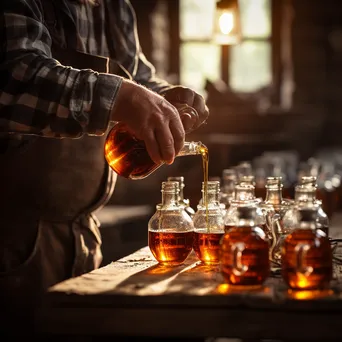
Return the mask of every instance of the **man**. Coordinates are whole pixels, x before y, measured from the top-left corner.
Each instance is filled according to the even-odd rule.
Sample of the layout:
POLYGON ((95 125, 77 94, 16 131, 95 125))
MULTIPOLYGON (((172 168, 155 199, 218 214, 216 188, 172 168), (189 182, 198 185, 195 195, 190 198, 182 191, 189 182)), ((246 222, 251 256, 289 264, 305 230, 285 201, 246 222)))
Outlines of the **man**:
POLYGON ((0 208, 0 292, 6 295, 6 302, 11 305, 35 304, 48 287, 72 276, 76 276, 98 267, 101 261, 100 236, 94 211, 104 205, 111 195, 114 187, 116 176, 105 163, 103 151, 104 141, 112 122, 121 120, 139 138, 145 141, 148 152, 155 162, 165 161, 170 164, 183 145, 185 130, 197 128, 208 116, 208 110, 202 97, 189 89, 178 86, 174 87, 156 77, 154 69, 141 52, 136 27, 135 14, 128 0, 1 0, 0 43, 0 177, 2 196, 0 208), (175 106, 185 103, 194 108, 199 115, 182 121, 175 106))

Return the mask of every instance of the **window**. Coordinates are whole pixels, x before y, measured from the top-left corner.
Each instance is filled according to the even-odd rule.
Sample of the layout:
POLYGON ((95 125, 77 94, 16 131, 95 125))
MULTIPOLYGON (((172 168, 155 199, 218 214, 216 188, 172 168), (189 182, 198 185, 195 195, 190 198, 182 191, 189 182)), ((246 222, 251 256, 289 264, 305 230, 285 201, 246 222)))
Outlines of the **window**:
POLYGON ((220 79, 227 80, 233 90, 239 92, 252 92, 270 84, 272 80, 272 52, 271 39, 272 35, 271 14, 271 0, 239 0, 242 35, 242 41, 239 45, 229 46, 228 53, 224 53, 225 48, 213 42, 212 38, 213 30, 214 13, 216 5, 216 0, 180 0, 180 62, 180 79, 181 83, 194 89, 203 94, 206 79, 213 81, 220 79))

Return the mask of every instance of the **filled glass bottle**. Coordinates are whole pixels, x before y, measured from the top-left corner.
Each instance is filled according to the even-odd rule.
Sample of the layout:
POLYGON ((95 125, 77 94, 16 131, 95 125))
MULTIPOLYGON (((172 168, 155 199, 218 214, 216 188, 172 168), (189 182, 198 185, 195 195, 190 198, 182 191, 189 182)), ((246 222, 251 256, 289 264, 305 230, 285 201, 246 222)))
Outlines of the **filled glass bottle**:
POLYGON ((329 219, 327 215, 324 211, 322 207, 322 202, 316 198, 317 187, 316 182, 316 177, 310 176, 303 176, 298 184, 295 188, 294 207, 289 210, 284 216, 283 221, 284 228, 287 232, 291 232, 298 224, 297 208, 302 205, 307 204, 313 204, 318 207, 317 216, 317 227, 325 232, 329 237, 329 219))
POLYGON ((189 199, 184 198, 184 192, 185 184, 184 177, 182 176, 173 176, 167 178, 167 181, 175 181, 179 183, 179 190, 178 203, 183 206, 185 211, 192 217, 195 215, 195 210, 190 206, 190 202, 189 199))
POLYGON ((228 209, 225 214, 224 218, 225 232, 227 232, 230 228, 234 227, 238 224, 239 220, 238 216, 237 211, 240 206, 244 206, 248 205, 256 207, 256 218, 255 218, 257 225, 261 227, 265 232, 267 231, 266 220, 266 215, 259 206, 261 201, 255 197, 254 190, 254 186, 247 184, 240 184, 235 186, 235 198, 230 201, 230 205, 228 209))
POLYGON ((270 271, 269 256, 269 244, 262 228, 258 226, 256 222, 257 214, 257 206, 247 204, 244 206, 239 206, 236 211, 238 220, 237 224, 229 229, 223 236, 221 244, 221 254, 220 258, 221 266, 221 271, 226 282, 231 285, 248 286, 258 286, 262 285, 268 276, 270 271))
POLYGON ((287 212, 294 207, 294 200, 283 199, 282 193, 283 189, 282 177, 267 177, 266 186, 266 196, 264 201, 260 205, 261 208, 266 216, 266 225, 267 229, 266 234, 270 242, 270 259, 274 262, 278 264, 281 262, 281 247, 286 235, 291 231, 288 231, 284 228, 283 219, 287 212))
POLYGON ((297 290, 310 290, 327 289, 332 278, 332 252, 330 243, 328 237, 322 230, 317 228, 317 222, 318 206, 313 204, 303 204, 297 208, 299 221, 293 232, 286 237, 282 249, 282 276, 287 285, 292 289, 297 290))
MULTIPOLYGON (((132 180, 142 179, 148 176, 163 164, 156 164, 150 157, 147 151, 144 141, 140 140, 135 137, 127 130, 125 125, 117 122, 111 130, 106 139, 104 151, 106 160, 110 167, 119 175, 132 180)), ((177 156, 194 155, 207 155, 208 151, 205 145, 200 142, 185 142, 183 147, 177 156)))
POLYGON ((235 195, 235 187, 237 183, 237 178, 236 173, 234 169, 224 169, 222 172, 222 187, 220 193, 220 198, 219 196, 220 203, 224 204, 226 210, 227 209, 228 209, 230 205, 230 201, 234 199, 235 195))
POLYGON ((193 218, 194 228, 194 241, 193 248, 198 258, 204 263, 210 265, 219 263, 220 243, 221 239, 224 233, 224 215, 221 209, 219 201, 220 183, 217 181, 209 181, 207 184, 207 206, 205 205, 206 201, 205 195, 204 182, 202 184, 202 204, 198 204, 196 213, 193 218))
POLYGON ((155 214, 151 217, 148 223, 148 245, 153 255, 160 264, 166 266, 176 266, 182 264, 186 259, 192 250, 194 229, 193 222, 190 216, 185 212, 184 207, 178 204, 179 188, 179 183, 168 181, 162 183, 162 200, 161 204, 157 205, 155 214))

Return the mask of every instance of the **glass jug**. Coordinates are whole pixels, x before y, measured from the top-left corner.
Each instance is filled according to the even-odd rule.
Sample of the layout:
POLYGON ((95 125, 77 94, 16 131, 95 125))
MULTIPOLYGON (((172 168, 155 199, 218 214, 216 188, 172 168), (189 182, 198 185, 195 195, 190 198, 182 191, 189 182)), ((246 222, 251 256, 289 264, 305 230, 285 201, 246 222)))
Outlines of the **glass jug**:
POLYGON ((328 287, 332 277, 332 252, 330 243, 326 234, 321 230, 317 228, 317 215, 319 207, 313 204, 303 204, 298 207, 298 224, 295 228, 292 233, 287 236, 284 242, 282 250, 282 275, 284 280, 290 288, 297 290, 309 290, 324 289, 328 287))

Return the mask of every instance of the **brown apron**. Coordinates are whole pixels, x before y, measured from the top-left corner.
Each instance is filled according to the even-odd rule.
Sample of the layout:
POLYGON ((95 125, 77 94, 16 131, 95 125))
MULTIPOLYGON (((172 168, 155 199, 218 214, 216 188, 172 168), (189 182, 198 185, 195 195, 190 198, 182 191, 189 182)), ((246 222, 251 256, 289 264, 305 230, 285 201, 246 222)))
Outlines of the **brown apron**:
MULTIPOLYGON (((66 279, 92 270, 100 265, 102 258, 99 224, 93 213, 107 202, 113 192, 116 176, 109 168, 104 159, 104 147, 105 135, 100 137, 85 135, 78 139, 61 139, 32 137, 26 145, 12 149, 10 153, 0 155, 0 178, 2 195, 0 205, 0 290, 3 308, 17 308, 39 304, 42 295, 48 287, 66 279)), ((52 53, 54 58, 59 60, 62 64, 81 69, 89 68, 99 72, 108 72, 128 77, 130 76, 114 62, 106 58, 94 56, 53 46, 52 53)), ((43 10, 49 19, 56 18, 49 5, 43 10)), ((53 38, 55 34, 53 20, 46 23, 53 38)), ((0 144, 11 144, 16 137, 0 139, 0 144)))

